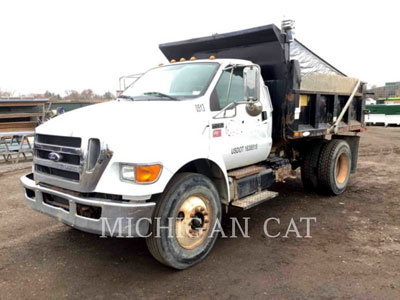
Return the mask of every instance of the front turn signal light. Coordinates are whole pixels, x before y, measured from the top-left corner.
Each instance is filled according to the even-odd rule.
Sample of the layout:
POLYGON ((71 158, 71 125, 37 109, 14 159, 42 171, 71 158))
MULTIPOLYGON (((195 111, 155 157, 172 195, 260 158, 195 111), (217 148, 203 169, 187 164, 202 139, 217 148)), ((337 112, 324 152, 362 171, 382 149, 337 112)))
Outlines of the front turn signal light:
POLYGON ((155 181, 159 178, 162 168, 163 167, 159 164, 156 164, 152 165, 137 165, 136 168, 136 182, 139 183, 151 183, 155 181))

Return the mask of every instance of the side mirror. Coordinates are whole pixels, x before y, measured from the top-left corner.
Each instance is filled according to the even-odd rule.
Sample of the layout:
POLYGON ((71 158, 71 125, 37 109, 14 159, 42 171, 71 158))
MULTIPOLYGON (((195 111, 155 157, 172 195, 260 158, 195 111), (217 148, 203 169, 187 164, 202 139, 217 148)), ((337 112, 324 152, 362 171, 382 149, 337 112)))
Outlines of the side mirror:
POLYGON ((244 100, 248 102, 246 106, 246 110, 248 114, 252 116, 256 116, 261 113, 263 108, 260 99, 260 87, 259 89, 260 78, 259 69, 255 66, 249 66, 244 68, 243 74, 244 84, 244 100))

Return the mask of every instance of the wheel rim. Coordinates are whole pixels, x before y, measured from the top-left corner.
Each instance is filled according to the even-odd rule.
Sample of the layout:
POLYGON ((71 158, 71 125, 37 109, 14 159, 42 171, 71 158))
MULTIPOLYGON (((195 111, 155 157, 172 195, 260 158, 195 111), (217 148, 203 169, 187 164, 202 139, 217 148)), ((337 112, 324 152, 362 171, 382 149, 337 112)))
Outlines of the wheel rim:
POLYGON ((336 182, 339 184, 343 184, 347 178, 348 177, 349 165, 349 160, 346 153, 341 153, 336 162, 335 172, 336 182))
POLYGON ((183 202, 177 213, 175 223, 175 236, 180 246, 186 249, 193 249, 201 245, 208 235, 210 227, 212 212, 210 203, 208 199, 201 195, 192 195, 183 202))

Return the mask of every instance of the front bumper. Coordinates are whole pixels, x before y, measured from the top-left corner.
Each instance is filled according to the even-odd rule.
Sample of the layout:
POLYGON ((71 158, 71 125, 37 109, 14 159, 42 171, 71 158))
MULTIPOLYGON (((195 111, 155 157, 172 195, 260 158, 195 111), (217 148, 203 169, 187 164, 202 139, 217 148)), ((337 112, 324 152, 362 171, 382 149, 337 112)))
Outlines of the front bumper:
POLYGON ((32 174, 21 176, 20 180, 24 188, 25 199, 28 205, 35 210, 39 211, 56 219, 69 226, 91 233, 108 236, 127 237, 135 237, 147 235, 151 218, 155 207, 155 202, 147 202, 137 203, 118 201, 90 198, 84 198, 36 184, 33 178, 32 174), (79 215, 77 207, 95 208, 102 213, 95 218, 79 215), (44 200, 44 196, 49 197, 55 197, 62 200, 66 203, 65 207, 61 207, 50 204, 44 200))

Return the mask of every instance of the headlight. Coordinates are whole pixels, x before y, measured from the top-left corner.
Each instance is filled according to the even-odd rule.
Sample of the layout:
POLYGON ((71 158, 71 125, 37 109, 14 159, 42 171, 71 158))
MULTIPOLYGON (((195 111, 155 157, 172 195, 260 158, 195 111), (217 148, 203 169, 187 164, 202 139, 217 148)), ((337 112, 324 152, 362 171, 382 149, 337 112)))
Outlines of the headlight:
POLYGON ((121 165, 120 171, 121 179, 129 181, 135 182, 135 166, 131 165, 121 165))
POLYGON ((162 164, 141 165, 125 164, 120 164, 120 175, 122 180, 125 181, 140 183, 152 183, 158 180, 160 176, 162 169, 162 164))

